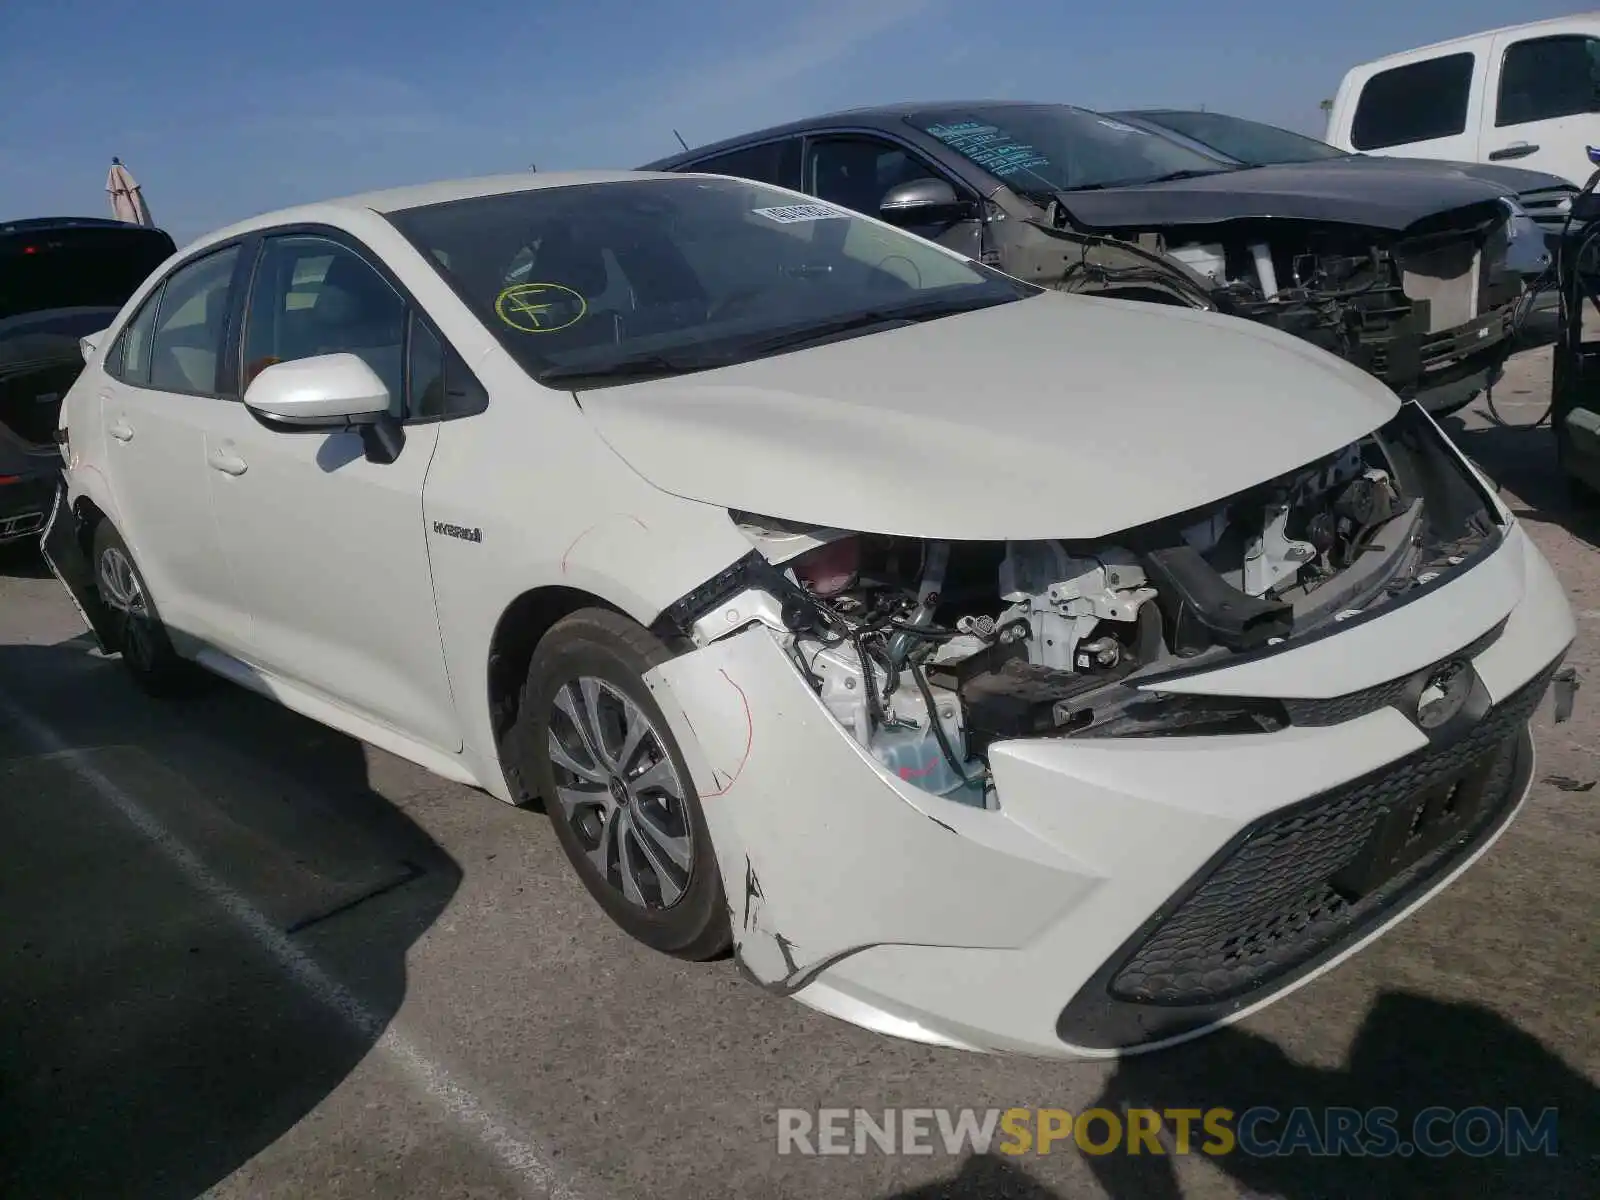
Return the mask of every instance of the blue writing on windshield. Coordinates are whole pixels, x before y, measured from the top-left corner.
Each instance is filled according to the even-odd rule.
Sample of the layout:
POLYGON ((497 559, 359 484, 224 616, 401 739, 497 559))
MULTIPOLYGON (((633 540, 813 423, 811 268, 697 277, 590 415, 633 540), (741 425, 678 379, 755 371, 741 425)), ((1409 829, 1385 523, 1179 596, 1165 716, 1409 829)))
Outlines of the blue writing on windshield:
POLYGON ((1019 172, 1049 165, 1049 159, 1030 145, 1016 141, 997 127, 977 121, 933 124, 926 131, 981 167, 1002 178, 1007 178, 1019 172))

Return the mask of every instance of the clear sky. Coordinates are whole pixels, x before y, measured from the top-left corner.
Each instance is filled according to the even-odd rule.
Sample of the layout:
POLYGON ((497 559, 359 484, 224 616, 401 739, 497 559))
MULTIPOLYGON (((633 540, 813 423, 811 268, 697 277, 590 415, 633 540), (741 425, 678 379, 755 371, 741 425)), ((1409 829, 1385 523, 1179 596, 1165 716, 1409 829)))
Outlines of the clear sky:
POLYGON ((407 182, 527 168, 630 167, 675 149, 674 126, 692 145, 832 108, 898 100, 1000 97, 1068 101, 1092 108, 1197 104, 1320 134, 1319 100, 1332 95, 1345 68, 1385 53, 1516 21, 1583 11, 1582 0, 1371 0, 1181 3, 1177 0, 1001 0, 793 0, 781 4, 707 0, 483 0, 457 7, 387 0, 0 0, 0 218, 68 214, 109 215, 103 184, 111 156, 119 154, 143 186, 155 219, 183 242, 221 224, 286 204, 407 182))

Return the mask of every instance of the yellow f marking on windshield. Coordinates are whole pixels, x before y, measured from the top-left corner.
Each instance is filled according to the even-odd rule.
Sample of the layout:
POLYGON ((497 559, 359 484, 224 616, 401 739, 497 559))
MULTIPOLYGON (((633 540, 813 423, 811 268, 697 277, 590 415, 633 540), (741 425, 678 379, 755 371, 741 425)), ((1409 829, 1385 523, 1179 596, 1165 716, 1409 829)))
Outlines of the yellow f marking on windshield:
POLYGON ((560 284, 537 282, 514 285, 502 291, 495 301, 495 312, 506 324, 522 332, 533 333, 553 332, 573 325, 587 313, 587 302, 581 294, 560 284))

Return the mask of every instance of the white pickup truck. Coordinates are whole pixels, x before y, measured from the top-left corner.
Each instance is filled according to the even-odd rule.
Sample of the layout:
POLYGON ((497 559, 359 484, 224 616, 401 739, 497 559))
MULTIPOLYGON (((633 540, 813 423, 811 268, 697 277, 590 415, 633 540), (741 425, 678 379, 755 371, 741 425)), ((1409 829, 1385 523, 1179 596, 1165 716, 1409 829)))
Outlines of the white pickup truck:
POLYGON ((1343 78, 1331 110, 1325 140, 1340 149, 1370 154, 1509 164, 1562 176, 1580 187, 1594 170, 1586 148, 1600 144, 1600 11, 1483 32, 1392 55, 1350 69, 1343 78))

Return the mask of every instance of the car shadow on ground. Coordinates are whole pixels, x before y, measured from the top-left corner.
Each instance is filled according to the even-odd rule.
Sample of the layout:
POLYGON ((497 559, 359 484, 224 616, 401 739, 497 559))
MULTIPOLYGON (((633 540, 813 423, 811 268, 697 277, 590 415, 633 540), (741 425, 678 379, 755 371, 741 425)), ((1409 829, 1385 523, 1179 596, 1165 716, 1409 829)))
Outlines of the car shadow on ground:
POLYGON ((1516 424, 1501 424, 1489 416, 1488 423, 1467 423, 1459 414, 1444 418, 1440 424, 1450 438, 1502 491, 1501 499, 1519 520, 1554 523, 1593 546, 1600 546, 1600 508, 1580 502, 1569 489, 1567 480, 1557 466, 1554 436, 1547 422, 1528 429, 1516 424))
MULTIPOLYGON (((1251 1132, 1279 1149, 1294 1109, 1308 1109, 1318 1138, 1325 1138, 1327 1111, 1392 1109, 1396 1150, 1381 1155, 1315 1154, 1316 1140, 1289 1154, 1246 1153, 1242 1145, 1225 1154, 1204 1153, 1208 1138, 1196 1116, 1190 1152, 1226 1175, 1238 1194, 1296 1200, 1380 1195, 1405 1200, 1452 1196, 1556 1199, 1593 1196, 1596 1156, 1600 1154, 1600 1088, 1533 1037, 1498 1015, 1476 1005, 1449 1003, 1406 993, 1384 993, 1370 1010, 1344 1063, 1328 1069, 1295 1062, 1276 1042, 1233 1026, 1174 1049, 1124 1059, 1094 1104, 1126 1121, 1129 1110, 1232 1110, 1236 1132, 1250 1109, 1273 1108, 1280 1118, 1251 1125, 1251 1132), (1397 1146, 1411 1143, 1417 1119, 1436 1107, 1456 1115, 1481 1107, 1508 1123, 1507 1110, 1522 1109, 1534 1134, 1520 1155, 1508 1154, 1504 1142, 1487 1153, 1405 1154, 1397 1146), (1556 1109, 1554 1143, 1539 1143, 1541 1114, 1556 1109)), ((896 1194, 887 1200, 931 1200, 942 1197, 1066 1200, 1066 1196, 1032 1177, 1023 1157, 976 1156, 965 1160, 952 1176, 896 1194)), ((1166 1120, 1162 1154, 1127 1154, 1123 1148, 1083 1156, 1107 1195, 1122 1200, 1180 1200, 1184 1193, 1175 1164, 1172 1120, 1166 1120)), ((1452 1117, 1424 1118, 1421 1134, 1433 1148, 1451 1138, 1452 1117)), ((1466 1136, 1481 1148, 1488 1141, 1481 1121, 1466 1136)), ((1096 1123, 1092 1144, 1104 1144, 1107 1126, 1096 1123)))
POLYGON ((15 578, 48 578, 50 573, 36 541, 32 538, 0 545, 0 576, 15 578))
MULTIPOLYGON (((1292 1109, 1309 1108, 1319 1133, 1328 1108, 1353 1109, 1364 1117, 1377 1107, 1395 1110, 1396 1149, 1385 1155, 1246 1154, 1239 1149, 1208 1159, 1246 1191, 1293 1200, 1338 1196, 1592 1197, 1596 1154, 1600 1149, 1600 1088, 1530 1035, 1498 1015, 1474 1004, 1445 1002, 1407 993, 1383 993, 1367 1014, 1344 1064, 1328 1069, 1297 1063, 1269 1039, 1232 1027, 1173 1051, 1126 1059, 1097 1102, 1114 1113, 1127 1108, 1229 1108, 1238 1116, 1258 1107, 1274 1108, 1284 1119, 1258 1128, 1269 1142, 1286 1134, 1292 1109), (1554 1146, 1512 1155, 1503 1144, 1477 1155, 1463 1150, 1441 1155, 1397 1149, 1417 1135, 1436 1148, 1451 1138, 1451 1119, 1434 1119, 1417 1129, 1414 1122, 1431 1108, 1457 1113, 1486 1108, 1508 1123, 1507 1110, 1520 1109, 1535 1127, 1544 1109, 1557 1109, 1554 1146)), ((1091 1157, 1092 1169, 1112 1197, 1175 1198, 1181 1196, 1170 1158, 1116 1154, 1091 1157)), ((1463 1135, 1486 1144, 1482 1123, 1463 1135)))
POLYGON ((226 1177, 304 1118, 362 1062, 400 1006, 407 987, 406 953, 442 912, 460 884, 461 869, 426 833, 370 788, 364 747, 251 693, 219 682, 186 700, 156 702, 139 694, 116 661, 99 657, 86 636, 53 646, 0 645, 0 933, 0 1194, 23 1196, 117 1195, 150 1200, 196 1196, 226 1177), (334 1007, 354 993, 354 1015, 334 1007))

